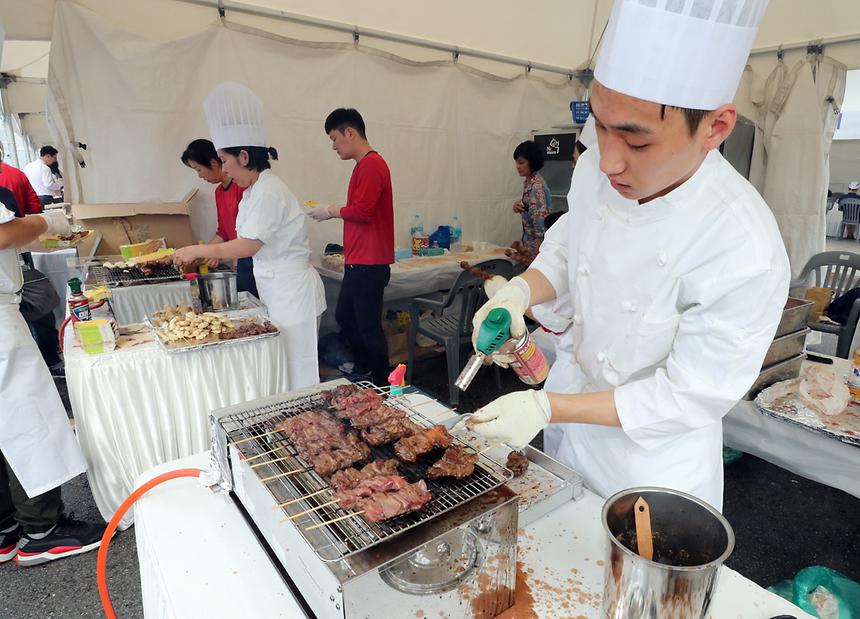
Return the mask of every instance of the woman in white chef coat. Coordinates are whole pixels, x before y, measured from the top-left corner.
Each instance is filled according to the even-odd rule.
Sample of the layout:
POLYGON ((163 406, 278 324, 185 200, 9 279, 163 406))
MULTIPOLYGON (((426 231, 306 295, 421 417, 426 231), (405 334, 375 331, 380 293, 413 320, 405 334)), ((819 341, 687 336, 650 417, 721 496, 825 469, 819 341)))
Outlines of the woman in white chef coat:
POLYGON ((55 211, 24 217, 16 217, 17 206, 11 193, 4 189, 6 196, 0 196, 0 402, 0 553, 0 563, 15 559, 18 564, 28 567, 98 548, 105 527, 103 523, 91 524, 73 519, 63 514, 60 485, 87 470, 85 461, 50 373, 19 310, 19 292, 23 284, 19 250, 34 242, 42 234, 68 234, 70 230, 64 213, 55 211))
POLYGON ((548 423, 567 423, 557 455, 584 475, 590 487, 604 497, 633 486, 656 485, 684 491, 722 509, 722 418, 753 384, 775 332, 788 291, 789 264, 774 216, 754 188, 730 166, 717 150, 735 125, 734 94, 766 2, 742 0, 723 11, 702 10, 701 1, 651 6, 632 0, 616 0, 595 72, 591 104, 600 150, 589 149, 578 161, 574 173, 565 252, 542 251, 524 275, 513 279, 475 314, 476 330, 492 307, 505 307, 515 317, 511 331, 515 336, 525 329, 521 314, 529 307, 569 293, 572 304, 573 358, 564 389, 524 391, 503 396, 474 414, 475 431, 516 448, 527 443, 548 423))
POLYGON ((237 239, 223 243, 180 248, 173 257, 176 263, 189 263, 199 259, 234 259, 253 256, 255 278, 261 301, 265 304, 272 319, 287 338, 289 389, 302 388, 319 382, 317 347, 318 318, 326 308, 322 280, 310 263, 310 253, 305 226, 306 219, 296 198, 284 182, 270 170, 270 157, 277 159, 276 151, 266 146, 261 100, 250 90, 241 84, 223 83, 213 89, 205 101, 205 109, 211 136, 226 173, 241 187, 245 187, 236 222, 237 239))

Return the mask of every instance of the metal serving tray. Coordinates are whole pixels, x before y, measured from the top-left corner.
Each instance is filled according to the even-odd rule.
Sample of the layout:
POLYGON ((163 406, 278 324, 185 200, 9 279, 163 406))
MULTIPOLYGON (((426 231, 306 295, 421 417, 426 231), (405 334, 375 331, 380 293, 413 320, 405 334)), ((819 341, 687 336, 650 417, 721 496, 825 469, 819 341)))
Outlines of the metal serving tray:
MULTIPOLYGON (((318 557, 327 562, 338 561, 356 554, 421 525, 504 484, 512 478, 512 473, 500 463, 484 454, 480 455, 473 474, 462 480, 426 480, 425 473, 434 459, 421 459, 415 464, 401 463, 401 472, 411 483, 423 478, 433 498, 418 511, 406 513, 383 522, 371 522, 333 505, 323 505, 330 502, 333 490, 327 481, 315 472, 297 453, 290 440, 282 432, 271 432, 277 423, 308 410, 329 408, 320 395, 320 390, 297 395, 283 394, 251 403, 227 408, 218 413, 217 423, 234 451, 238 451, 240 460, 253 463, 258 482, 263 485, 279 504, 292 502, 280 508, 284 517, 295 516, 291 522, 284 522, 282 526, 295 526, 318 557), (342 519, 308 530, 312 526, 335 520, 342 519)), ((404 411, 411 420, 424 427, 436 425, 397 397, 385 402, 404 411)), ((386 459, 394 457, 393 444, 380 447, 371 447, 372 459, 386 459)), ((370 383, 362 382, 359 386, 385 392, 370 383)), ((470 444, 455 436, 455 442, 471 449, 470 444)))
POLYGON ((743 399, 748 401, 753 399, 765 388, 777 382, 790 379, 799 376, 802 363, 806 356, 802 353, 795 357, 774 365, 761 371, 758 377, 750 389, 745 395, 743 399))
POLYGON ((814 302, 804 299, 789 297, 786 302, 780 322, 776 331, 775 338, 779 338, 785 335, 804 329, 808 323, 808 319, 813 303, 814 302))
POLYGON ((793 358, 800 354, 804 351, 806 337, 812 329, 806 328, 805 329, 779 337, 774 340, 769 348, 762 365, 762 369, 766 369, 773 365, 793 358))
MULTIPOLYGON (((199 344, 191 344, 184 346, 172 347, 167 345, 158 334, 158 330, 151 321, 148 315, 146 321, 150 328, 154 338, 160 347, 166 352, 171 354, 182 353, 194 350, 199 350, 219 346, 217 347, 239 344, 276 336, 281 335, 279 330, 268 333, 240 338, 224 340, 217 340, 206 342, 199 344)), ((241 317, 234 322, 242 322, 241 317)), ((270 320, 270 321, 277 329, 277 325, 270 320)))

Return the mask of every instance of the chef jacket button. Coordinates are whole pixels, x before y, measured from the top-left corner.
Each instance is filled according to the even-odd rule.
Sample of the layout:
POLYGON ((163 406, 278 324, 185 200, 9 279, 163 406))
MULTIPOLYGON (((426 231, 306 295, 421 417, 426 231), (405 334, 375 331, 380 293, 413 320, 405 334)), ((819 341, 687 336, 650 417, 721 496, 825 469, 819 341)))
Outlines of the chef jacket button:
POLYGON ((580 265, 577 270, 580 274, 584 275, 588 275, 589 271, 589 269, 587 265, 580 265))
POLYGON ((629 301, 625 301, 622 305, 622 309, 625 311, 630 312, 635 312, 638 310, 638 306, 634 303, 629 301))
POLYGON ((598 360, 598 361, 603 362, 606 358, 606 354, 601 351, 602 352, 598 352, 596 356, 598 360))
POLYGON ((573 317, 573 323, 578 325, 582 323, 582 318, 580 314, 574 314, 573 317))
POLYGON ((665 266, 668 262, 668 255, 665 251, 661 251, 658 255, 658 257, 657 262, 658 266, 665 266))

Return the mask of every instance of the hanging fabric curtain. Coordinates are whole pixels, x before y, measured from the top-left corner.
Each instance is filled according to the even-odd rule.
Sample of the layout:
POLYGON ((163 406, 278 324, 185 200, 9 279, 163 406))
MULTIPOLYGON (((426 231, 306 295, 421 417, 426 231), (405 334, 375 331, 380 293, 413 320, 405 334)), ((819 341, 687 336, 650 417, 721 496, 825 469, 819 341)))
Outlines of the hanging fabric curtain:
POLYGON ((836 111, 844 96, 847 66, 817 54, 809 54, 788 71, 781 59, 768 80, 766 86, 766 110, 764 122, 764 175, 762 195, 774 213, 780 228, 791 263, 792 274, 796 278, 810 257, 824 250, 826 197, 829 180, 829 152, 837 117, 836 111))

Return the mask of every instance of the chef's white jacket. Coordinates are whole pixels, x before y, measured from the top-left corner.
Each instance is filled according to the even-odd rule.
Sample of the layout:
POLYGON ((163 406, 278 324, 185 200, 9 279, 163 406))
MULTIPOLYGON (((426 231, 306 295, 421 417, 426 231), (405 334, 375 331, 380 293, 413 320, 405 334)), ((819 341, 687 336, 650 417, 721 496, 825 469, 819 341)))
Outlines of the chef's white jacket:
POLYGON ((39 196, 51 196, 63 187, 62 182, 54 177, 49 166, 40 158, 25 165, 23 171, 27 177, 35 192, 39 196))
MULTIPOLYGON (((81 451, 50 373, 19 310, 17 293, 23 284, 18 250, 10 248, 0 250, 0 403, 0 452, 11 467, 29 497, 34 497, 58 486, 85 471, 86 465, 81 451)), ((12 212, 0 203, 0 226, 6 225, 16 217, 12 212)))
POLYGON ((573 351, 565 393, 613 390, 621 428, 572 423, 566 426, 558 456, 583 474, 592 489, 605 497, 628 487, 653 484, 688 492, 722 509, 722 418, 753 384, 778 325, 789 287, 789 263, 774 217, 758 193, 717 151, 710 152, 694 175, 671 193, 642 205, 618 195, 599 168, 599 154, 592 148, 580 158, 575 169, 569 202, 577 207, 567 220, 567 246, 551 245, 541 251, 532 266, 547 277, 559 295, 569 294, 573 304, 573 351))

